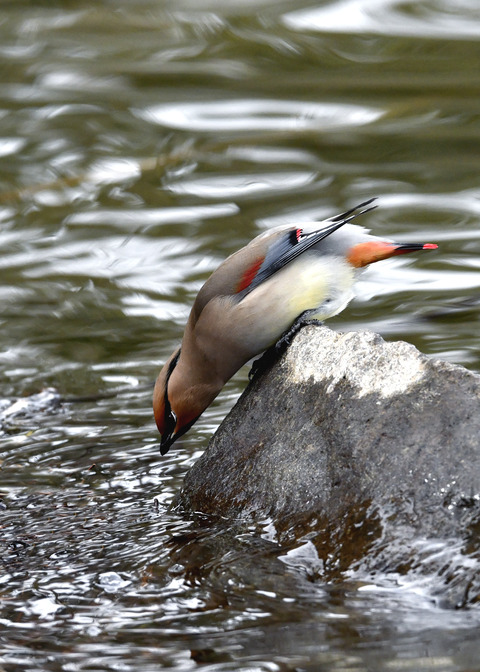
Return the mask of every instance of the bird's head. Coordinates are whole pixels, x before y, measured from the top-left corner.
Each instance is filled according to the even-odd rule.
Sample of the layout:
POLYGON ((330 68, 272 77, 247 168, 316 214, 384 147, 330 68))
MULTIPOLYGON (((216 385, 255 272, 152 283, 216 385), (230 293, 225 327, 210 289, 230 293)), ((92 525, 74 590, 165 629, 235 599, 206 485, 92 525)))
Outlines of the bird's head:
POLYGON ((199 382, 193 383, 182 366, 179 367, 180 349, 171 356, 162 369, 156 381, 153 398, 153 407, 156 424, 161 435, 160 450, 161 454, 165 455, 176 440, 188 431, 217 395, 221 387, 199 382))

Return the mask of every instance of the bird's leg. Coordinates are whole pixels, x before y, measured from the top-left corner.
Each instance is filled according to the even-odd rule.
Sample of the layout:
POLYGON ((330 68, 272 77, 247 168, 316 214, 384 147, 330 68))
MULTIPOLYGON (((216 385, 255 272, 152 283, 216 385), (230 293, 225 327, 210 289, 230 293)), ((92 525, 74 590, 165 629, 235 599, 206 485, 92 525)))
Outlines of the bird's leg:
POLYGON ((285 352, 291 343, 295 335, 299 332, 302 327, 309 325, 315 325, 322 326, 324 322, 314 319, 309 319, 308 315, 314 311, 308 310, 300 314, 291 325, 280 337, 275 344, 269 347, 262 355, 262 356, 253 362, 249 374, 249 381, 252 381, 262 374, 276 362, 285 352))

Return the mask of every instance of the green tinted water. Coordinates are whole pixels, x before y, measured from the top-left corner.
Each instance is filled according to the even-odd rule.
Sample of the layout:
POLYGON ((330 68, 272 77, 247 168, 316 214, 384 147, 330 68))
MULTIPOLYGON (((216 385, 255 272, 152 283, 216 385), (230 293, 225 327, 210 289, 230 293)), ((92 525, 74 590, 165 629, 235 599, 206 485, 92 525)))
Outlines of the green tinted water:
POLYGON ((245 385, 248 369, 242 370, 184 440, 160 460, 149 387, 162 363, 179 341, 192 299, 210 272, 226 256, 265 228, 286 222, 325 217, 377 195, 380 207, 363 222, 376 233, 400 240, 439 242, 440 252, 380 264, 363 275, 356 302, 330 323, 334 329, 373 329, 389 339, 407 339, 426 353, 479 370, 478 326, 480 294, 478 215, 480 13, 475 0, 403 2, 390 0, 319 2, 164 2, 3 2, 0 6, 0 297, 2 405, 50 386, 64 396, 88 396, 128 388, 122 395, 57 406, 49 401, 5 418, 0 442, 1 544, 2 549, 0 659, 5 670, 157 670, 161 668, 224 670, 473 670, 480 656, 475 612, 443 612, 428 598, 437 578, 392 577, 331 585, 307 581, 322 571, 309 544, 280 549, 266 521, 255 528, 233 527, 226 522, 182 519, 165 510, 186 472, 245 385))

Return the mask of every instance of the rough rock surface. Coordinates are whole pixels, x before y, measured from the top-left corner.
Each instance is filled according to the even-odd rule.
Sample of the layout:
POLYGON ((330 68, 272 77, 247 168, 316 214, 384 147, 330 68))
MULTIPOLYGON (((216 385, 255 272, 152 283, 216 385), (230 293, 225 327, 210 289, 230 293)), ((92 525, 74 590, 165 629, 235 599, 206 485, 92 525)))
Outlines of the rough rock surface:
POLYGON ((448 586, 450 603, 459 604, 476 600, 480 589, 477 559, 480 545, 480 377, 460 367, 425 357, 413 346, 403 342, 388 343, 372 332, 338 334, 327 328, 310 326, 301 330, 279 363, 249 386, 211 440, 206 451, 189 472, 175 504, 185 509, 236 517, 250 515, 272 519, 280 538, 307 538, 314 543, 328 577, 359 568, 403 573, 425 562, 432 568, 432 561, 448 586))

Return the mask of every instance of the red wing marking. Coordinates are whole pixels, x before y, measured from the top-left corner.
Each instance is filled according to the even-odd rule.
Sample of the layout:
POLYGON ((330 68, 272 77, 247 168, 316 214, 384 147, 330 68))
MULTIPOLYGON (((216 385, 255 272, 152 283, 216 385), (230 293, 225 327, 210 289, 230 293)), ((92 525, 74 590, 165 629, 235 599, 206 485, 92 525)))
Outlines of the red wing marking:
POLYGON ((249 287, 263 263, 265 258, 261 257, 254 262, 244 273, 236 289, 237 294, 238 293, 249 287))

